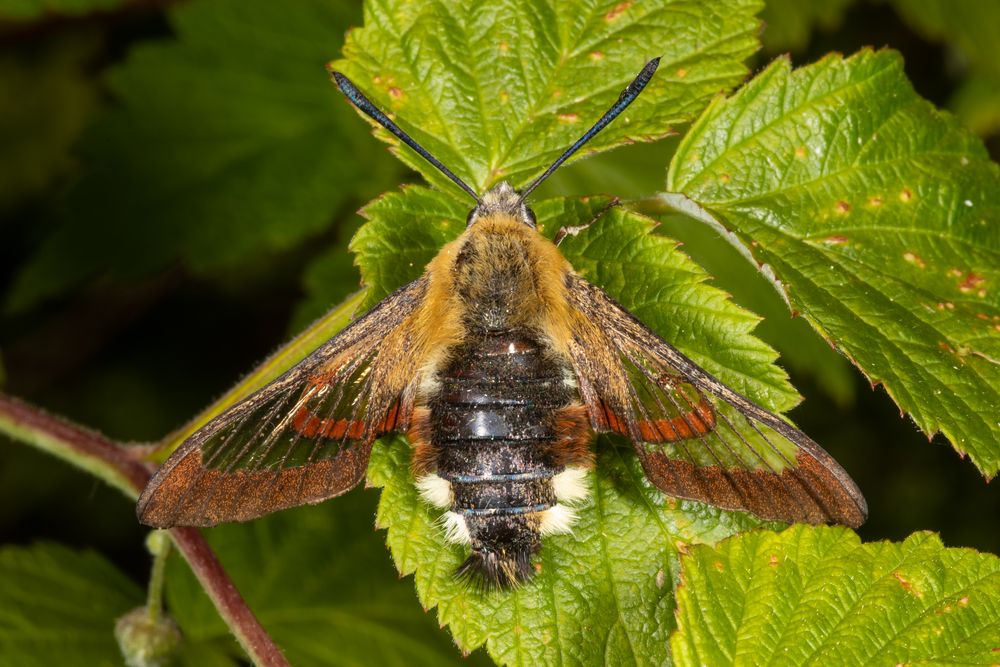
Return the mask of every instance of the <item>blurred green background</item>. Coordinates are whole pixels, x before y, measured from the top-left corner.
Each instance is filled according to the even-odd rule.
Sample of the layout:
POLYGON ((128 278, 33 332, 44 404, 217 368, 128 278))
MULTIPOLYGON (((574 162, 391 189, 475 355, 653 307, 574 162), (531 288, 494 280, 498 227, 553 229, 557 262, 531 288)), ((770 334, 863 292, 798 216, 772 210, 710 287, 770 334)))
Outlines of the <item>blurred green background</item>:
MULTIPOLYGON (((359 286, 345 244, 361 221, 354 211, 379 193, 419 178, 401 168, 327 83, 323 63, 338 56, 344 30, 361 22, 360 4, 345 2, 41 2, 0 0, 0 378, 3 390, 124 441, 155 441, 179 426, 289 337, 359 286)), ((931 443, 895 406, 803 323, 790 317, 781 301, 741 258, 709 231, 685 219, 666 219, 661 232, 676 237, 738 302, 766 317, 757 332, 776 347, 806 401, 791 416, 850 472, 869 500, 871 518, 859 532, 865 540, 894 539, 924 528, 940 532, 946 544, 1000 552, 1000 494, 938 436, 931 443)), ((807 2, 774 0, 765 11, 764 48, 750 65, 754 72, 779 53, 789 52, 794 64, 810 63, 833 49, 848 54, 867 44, 901 50, 916 90, 939 106, 953 110, 1000 157, 1000 1, 807 2)), ((43 539, 98 550, 142 584, 149 562, 130 502, 92 478, 29 448, 0 439, 0 535, 4 544, 30 544, 43 539)), ((648 195, 660 188, 675 139, 633 146, 567 167, 537 195, 610 193, 632 198, 648 195)), ((371 499, 349 505, 361 513, 373 512, 371 499)), ((384 539, 371 531, 371 545, 384 539)))

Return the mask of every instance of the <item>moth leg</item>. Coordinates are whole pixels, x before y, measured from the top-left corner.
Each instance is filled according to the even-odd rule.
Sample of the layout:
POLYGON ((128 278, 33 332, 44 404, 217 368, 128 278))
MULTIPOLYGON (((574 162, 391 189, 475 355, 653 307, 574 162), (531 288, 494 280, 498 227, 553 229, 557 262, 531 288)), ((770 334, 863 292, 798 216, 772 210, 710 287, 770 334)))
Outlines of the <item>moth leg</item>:
POLYGON ((610 202, 599 211, 590 221, 583 225, 573 226, 564 226, 559 229, 554 238, 554 244, 558 247, 567 236, 575 236, 585 230, 598 221, 612 208, 621 204, 620 197, 614 197, 610 202))

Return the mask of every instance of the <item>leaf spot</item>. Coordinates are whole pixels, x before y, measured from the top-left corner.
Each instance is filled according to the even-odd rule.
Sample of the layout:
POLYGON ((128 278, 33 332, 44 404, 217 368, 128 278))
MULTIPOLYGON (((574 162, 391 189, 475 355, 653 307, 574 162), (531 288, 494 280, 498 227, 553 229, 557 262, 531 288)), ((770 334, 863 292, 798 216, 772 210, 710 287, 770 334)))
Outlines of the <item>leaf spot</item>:
POLYGON ((926 264, 922 258, 915 253, 907 251, 903 254, 903 258, 908 262, 914 264, 921 269, 925 268, 926 264))
POLYGON ((898 571, 893 571, 893 576, 899 582, 901 587, 908 592, 919 598, 923 597, 922 593, 914 588, 913 584, 898 571))
POLYGON ((938 303, 937 306, 938 310, 946 310, 944 309, 952 310, 956 309, 954 303, 948 302, 944 302, 942 303, 938 303))
POLYGON ((966 207, 971 207, 973 206, 973 202, 970 200, 967 199, 963 201, 966 207))
POLYGON ((965 156, 961 156, 960 159, 960 164, 963 166, 967 166, 969 163, 969 159, 965 156))
POLYGON ((910 202, 913 198, 913 194, 911 190, 905 187, 900 193, 899 198, 905 203, 910 202))
POLYGON ((842 245, 848 243, 848 237, 840 235, 836 235, 834 236, 830 236, 823 240, 824 243, 828 245, 842 245))
POLYGON ((675 73, 677 78, 685 78, 688 72, 687 69, 683 68, 678 68, 675 73))
POLYGON ((658 589, 662 589, 666 582, 665 573, 663 569, 659 569, 655 576, 655 583, 658 589))
POLYGON ((634 4, 630 0, 625 2, 622 2, 615 6, 611 11, 606 14, 605 19, 608 23, 614 21, 618 18, 634 4))
POLYGON ((978 274, 972 271, 970 271, 965 277, 963 281, 959 284, 959 288, 962 292, 967 293, 972 291, 980 287, 985 282, 985 278, 978 274))
POLYGON ((566 113, 564 114, 559 114, 557 119, 561 122, 569 124, 576 123, 579 121, 579 116, 575 113, 566 113))
POLYGON ((770 554, 769 559, 769 566, 772 567, 777 567, 779 560, 777 555, 775 554, 770 554))
POLYGON ((502 52, 507 52, 509 49, 509 44, 505 41, 501 41, 498 45, 498 49, 502 52))
POLYGON ((404 95, 403 91, 397 87, 390 87, 388 92, 390 96, 397 99, 401 99, 404 95))
POLYGON ((871 207, 878 207, 882 205, 883 201, 880 196, 871 196, 868 201, 871 207))
POLYGON ((499 95, 499 96, 501 103, 505 104, 508 102, 509 98, 509 93, 506 91, 501 91, 499 95))
POLYGON ((717 560, 713 563, 713 567, 717 570, 721 572, 722 571, 724 571, 724 566, 722 562, 717 560))
POLYGON ((594 51, 589 54, 590 60, 595 61, 599 61, 604 58, 604 54, 600 51, 594 51))
POLYGON ((969 603, 969 597, 967 596, 963 596, 958 602, 959 605, 964 607, 968 605, 969 603))
POLYGON ((798 158, 803 158, 806 156, 807 152, 805 147, 800 146, 795 149, 795 156, 798 158))
POLYGON ((847 201, 840 200, 835 204, 836 211, 840 214, 846 214, 851 211, 851 206, 847 201))
POLYGON ((721 182, 725 183, 729 183, 731 179, 731 176, 727 173, 722 173, 719 178, 721 182))

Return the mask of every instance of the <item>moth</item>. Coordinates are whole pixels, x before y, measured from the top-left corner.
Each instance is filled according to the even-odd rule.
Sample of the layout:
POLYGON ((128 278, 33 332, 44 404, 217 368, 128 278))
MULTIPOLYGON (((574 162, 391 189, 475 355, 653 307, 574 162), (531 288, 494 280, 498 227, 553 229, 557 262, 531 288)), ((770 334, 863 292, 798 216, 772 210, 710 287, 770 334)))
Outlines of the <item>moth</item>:
POLYGON ((347 492, 364 478, 374 439, 391 432, 405 433, 412 447, 412 471, 422 498, 441 510, 445 537, 470 549, 457 574, 500 589, 530 580, 544 536, 567 532, 575 521, 574 507, 587 498, 589 471, 594 467, 593 434, 615 433, 629 440, 650 483, 667 494, 787 522, 862 524, 868 511, 861 493, 843 469, 805 434, 720 382, 640 322, 602 290, 579 276, 553 243, 541 235, 526 199, 550 174, 627 108, 653 77, 659 58, 650 61, 595 125, 522 191, 503 181, 481 196, 406 134, 339 72, 331 73, 343 94, 361 111, 404 142, 475 199, 463 235, 442 248, 421 277, 393 293, 282 376, 217 417, 187 439, 157 472, 138 501, 138 519, 151 526, 206 525, 253 519, 284 508, 321 501, 347 492))

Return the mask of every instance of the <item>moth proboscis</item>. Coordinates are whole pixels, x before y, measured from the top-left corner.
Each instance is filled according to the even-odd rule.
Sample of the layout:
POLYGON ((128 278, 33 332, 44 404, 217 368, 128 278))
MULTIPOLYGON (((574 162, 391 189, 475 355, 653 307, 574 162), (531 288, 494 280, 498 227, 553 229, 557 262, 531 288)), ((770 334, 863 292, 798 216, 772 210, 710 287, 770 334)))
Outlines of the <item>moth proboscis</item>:
POLYGON ((721 383, 640 322, 602 290, 577 275, 554 243, 541 236, 526 198, 553 171, 630 105, 651 79, 659 62, 651 60, 600 120, 528 186, 519 191, 502 181, 481 196, 406 134, 339 72, 332 73, 338 86, 358 109, 394 134, 475 199, 464 234, 441 249, 420 278, 397 290, 282 376, 218 416, 187 439, 161 467, 138 501, 139 520, 153 526, 196 525, 248 520, 284 508, 322 501, 350 490, 364 478, 373 440, 388 432, 405 432, 412 446, 412 470, 423 499, 444 511, 441 524, 448 540, 469 546, 470 555, 458 572, 488 587, 504 588, 531 579, 543 536, 568 531, 575 520, 574 507, 586 499, 594 433, 616 432, 630 441, 649 481, 664 493, 787 522, 862 524, 868 511, 861 493, 841 467, 804 433, 721 383))

